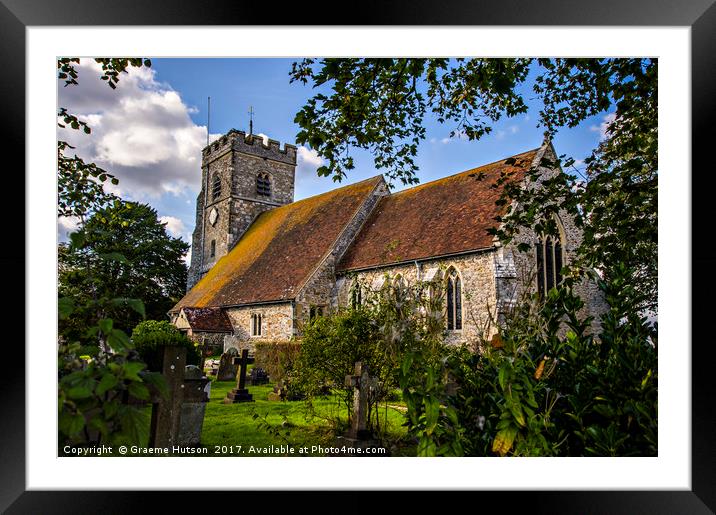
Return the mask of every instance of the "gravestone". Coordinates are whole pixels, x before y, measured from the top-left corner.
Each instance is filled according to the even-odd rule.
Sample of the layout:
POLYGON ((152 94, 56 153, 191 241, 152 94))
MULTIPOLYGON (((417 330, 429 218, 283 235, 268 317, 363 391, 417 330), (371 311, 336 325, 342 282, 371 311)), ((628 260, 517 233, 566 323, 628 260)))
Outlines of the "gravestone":
POLYGON ((351 427, 348 434, 349 437, 359 439, 369 439, 371 434, 367 427, 367 418, 370 389, 377 387, 377 382, 374 378, 370 377, 368 367, 360 362, 355 362, 354 374, 346 376, 345 382, 346 386, 354 387, 354 398, 352 415, 351 420, 351 427))
POLYGON ((196 447, 200 445, 200 441, 206 404, 209 400, 209 392, 206 386, 210 387, 210 380, 205 377, 201 368, 194 365, 187 365, 185 368, 184 385, 184 401, 181 406, 181 414, 178 441, 179 445, 196 447))
MULTIPOLYGON (((351 427, 344 436, 339 436, 336 441, 337 445, 363 449, 377 446, 381 443, 374 439, 372 433, 367 426, 368 421, 367 418, 368 414, 369 398, 371 391, 377 388, 378 383, 376 378, 370 376, 368 367, 360 362, 355 362, 354 374, 346 376, 344 385, 353 387, 354 391, 353 395, 354 399, 351 420, 351 427)), ((354 456, 369 456, 372 454, 354 454, 348 453, 345 455, 354 456)))
POLYGON ((210 380, 201 376, 201 371, 197 367, 189 366, 199 370, 199 377, 192 377, 196 372, 191 369, 186 379, 186 348, 177 346, 165 346, 161 348, 162 362, 162 374, 167 386, 166 396, 154 387, 150 385, 150 392, 152 405, 152 413, 150 430, 149 447, 166 447, 170 448, 176 445, 198 445, 203 421, 204 410, 195 409, 189 416, 189 420, 183 420, 185 403, 192 404, 209 402, 205 387, 210 380))
POLYGON ((248 363, 248 349, 242 349, 241 358, 235 358, 235 362, 240 366, 237 381, 237 387, 228 392, 224 402, 226 404, 245 402, 253 402, 253 397, 245 387, 246 383, 246 374, 248 363))
POLYGON ((217 376, 217 381, 232 381, 236 379, 237 375, 237 365, 235 362, 238 355, 238 351, 234 347, 230 348, 221 356, 217 376))
POLYGON ((252 370, 249 376, 249 383, 253 386, 257 385, 266 384, 269 382, 268 374, 263 368, 255 366, 252 370))

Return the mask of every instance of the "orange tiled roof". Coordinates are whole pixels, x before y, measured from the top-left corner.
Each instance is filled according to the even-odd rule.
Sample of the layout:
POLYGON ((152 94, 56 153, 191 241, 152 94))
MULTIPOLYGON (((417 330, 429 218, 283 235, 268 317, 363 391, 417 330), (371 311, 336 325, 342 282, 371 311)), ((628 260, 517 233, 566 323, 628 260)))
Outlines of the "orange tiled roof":
POLYGON ((383 266, 396 263, 493 247, 493 237, 487 233, 487 229, 498 225, 494 218, 505 210, 495 204, 503 188, 491 188, 502 173, 515 174, 516 181, 522 179, 540 149, 536 149, 496 162, 424 184, 382 198, 337 266, 337 271, 383 266), (480 181, 477 174, 484 175, 480 181))
POLYGON ((253 223, 230 252, 219 260, 205 275, 171 310, 176 311, 183 307, 214 307, 258 303, 293 299, 301 286, 328 252, 341 232, 359 208, 382 180, 382 175, 264 212, 253 223))

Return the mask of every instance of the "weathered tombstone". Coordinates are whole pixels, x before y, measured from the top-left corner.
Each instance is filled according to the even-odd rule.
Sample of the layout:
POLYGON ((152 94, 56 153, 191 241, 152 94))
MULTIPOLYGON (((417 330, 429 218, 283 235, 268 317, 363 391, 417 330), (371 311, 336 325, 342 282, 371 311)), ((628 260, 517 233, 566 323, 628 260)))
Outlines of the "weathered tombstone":
POLYGON ((181 406, 183 401, 184 377, 186 361, 186 348, 177 346, 164 346, 162 353, 162 374, 166 381, 168 392, 168 399, 157 398, 154 399, 151 421, 149 447, 171 447, 178 444, 178 440, 181 412, 181 406))
MULTIPOLYGON (((359 362, 355 362, 354 375, 347 375, 345 379, 346 386, 354 387, 354 397, 353 410, 351 418, 351 427, 344 436, 337 438, 337 444, 340 446, 344 445, 355 448, 365 448, 378 446, 379 442, 373 438, 371 431, 367 427, 367 421, 369 398, 372 389, 377 388, 377 379, 370 376, 368 367, 359 362)), ((347 454, 350 455, 364 455, 362 454, 347 454)))
POLYGON ((345 381, 346 386, 354 387, 354 396, 353 411, 351 419, 351 427, 348 434, 351 438, 366 439, 370 437, 370 433, 367 429, 367 417, 370 388, 375 386, 375 379, 369 376, 368 366, 363 366, 361 362, 355 362, 354 375, 347 375, 345 381))
POLYGON ((167 395, 163 395, 155 389, 151 389, 152 411, 149 442, 149 447, 165 447, 170 448, 182 445, 199 445, 204 413, 204 409, 191 408, 191 404, 204 403, 208 401, 206 386, 210 380, 201 376, 201 370, 194 366, 190 366, 189 377, 185 378, 187 373, 186 360, 186 349, 178 346, 163 346, 161 351, 162 355, 162 373, 167 386, 167 395), (189 403, 191 414, 184 410, 184 403, 189 403))
POLYGON ((235 358, 235 361, 240 365, 237 382, 237 387, 228 392, 224 402, 226 404, 245 402, 253 402, 253 397, 245 387, 246 383, 246 371, 248 363, 248 349, 242 349, 241 358, 235 358))
POLYGON ((263 368, 254 366, 251 371, 249 378, 249 383, 253 386, 257 385, 266 384, 269 382, 268 374, 263 368))
POLYGON ((209 400, 209 394, 206 387, 210 385, 210 380, 204 376, 201 368, 194 365, 187 365, 185 368, 184 385, 184 401, 181 406, 181 413, 180 426, 178 440, 179 445, 196 447, 200 445, 200 441, 206 404, 209 400))
POLYGON ((231 347, 221 357, 217 377, 217 381, 232 381, 236 379, 237 375, 237 364, 235 363, 238 352, 235 348, 231 347))

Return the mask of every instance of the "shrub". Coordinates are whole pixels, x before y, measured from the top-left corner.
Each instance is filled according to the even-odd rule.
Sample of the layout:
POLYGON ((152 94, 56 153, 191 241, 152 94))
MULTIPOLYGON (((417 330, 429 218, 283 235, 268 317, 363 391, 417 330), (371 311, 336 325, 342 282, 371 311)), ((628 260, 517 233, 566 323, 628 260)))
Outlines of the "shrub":
POLYGON ((294 369, 295 364, 301 349, 300 343, 294 341, 290 342, 283 342, 267 341, 255 343, 255 366, 263 368, 268 374, 272 381, 277 383, 280 382, 287 386, 290 384, 294 369))
POLYGON ((369 429, 380 431, 380 421, 378 417, 377 406, 396 386, 395 362, 384 344, 377 324, 365 308, 342 310, 334 314, 318 318, 305 327, 302 339, 301 350, 295 369, 295 386, 309 398, 321 396, 333 390, 340 392, 340 397, 349 417, 352 412, 354 388, 345 384, 346 375, 354 375, 355 363, 359 361, 368 368, 370 376, 377 379, 377 387, 370 392, 367 419, 369 429))
POLYGON ((159 352, 158 347, 163 346, 184 346, 187 350, 186 364, 200 365, 201 361, 201 355, 195 344, 184 334, 168 321, 162 321, 148 320, 139 323, 134 329, 132 333, 132 340, 136 350, 144 361, 147 363, 149 369, 159 371, 162 365, 162 357, 159 352))

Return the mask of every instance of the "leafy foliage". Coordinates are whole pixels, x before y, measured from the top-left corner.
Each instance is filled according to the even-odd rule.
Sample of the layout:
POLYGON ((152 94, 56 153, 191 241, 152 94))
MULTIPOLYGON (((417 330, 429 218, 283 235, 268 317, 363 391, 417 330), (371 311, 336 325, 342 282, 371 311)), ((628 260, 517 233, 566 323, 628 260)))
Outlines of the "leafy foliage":
POLYGON ((592 320, 578 316, 584 302, 568 286, 552 289, 543 304, 535 296, 519 306, 502 326, 498 337, 484 346, 481 353, 473 353, 464 348, 450 350, 448 361, 449 370, 456 383, 456 391, 444 401, 456 410, 466 454, 482 456, 490 454, 520 456, 655 456, 657 452, 657 352, 654 332, 650 330, 644 318, 632 312, 620 293, 627 268, 622 268, 611 282, 600 281, 600 287, 605 293, 611 309, 602 319, 602 328, 596 340, 590 329, 592 320))
POLYGON ((115 326, 128 332, 146 316, 153 319, 162 318, 171 307, 185 292, 186 268, 183 257, 189 246, 181 240, 169 236, 163 223, 158 220, 156 211, 147 205, 117 200, 108 207, 97 210, 77 232, 73 233, 69 244, 61 244, 59 248, 59 295, 72 300, 76 308, 73 315, 60 323, 60 334, 89 343, 84 329, 95 324, 99 318, 112 318, 115 326), (147 299, 141 303, 134 299, 147 299))
POLYGON ((150 369, 156 371, 161 371, 161 359, 160 346, 181 346, 187 349, 186 361, 187 365, 201 365, 201 355, 196 345, 183 333, 168 321, 146 320, 137 325, 132 332, 131 339, 139 355, 147 364, 150 369))
MULTIPOLYGON (((125 331, 118 327, 111 316, 118 309, 135 312, 138 317, 145 317, 145 304, 139 298, 116 297, 110 289, 101 289, 102 278, 96 274, 97 269, 128 261, 116 248, 92 253, 93 245, 106 234, 99 228, 82 227, 81 231, 70 234, 70 244, 59 246, 60 296, 58 300, 60 335, 58 346, 58 440, 61 448, 66 444, 93 446, 101 443, 146 445, 149 425, 146 411, 141 404, 128 402, 133 399, 146 402, 150 397, 150 387, 160 394, 166 394, 166 384, 160 375, 147 372, 125 331), (85 260, 78 264, 79 255, 85 260)), ((116 197, 104 191, 103 184, 108 180, 117 185, 118 180, 104 170, 75 156, 69 157, 64 153, 73 146, 58 140, 58 217, 76 216, 82 225, 93 212, 110 205, 117 207, 121 204, 116 197)), ((102 59, 107 81, 114 90, 119 74, 129 65, 151 65, 148 61, 137 64, 134 59, 102 59)), ((65 86, 78 84, 77 58, 62 58, 57 60, 58 80, 65 80, 65 86)), ((91 127, 61 106, 57 113, 59 126, 91 133, 91 127)))
POLYGON ((293 370, 294 385, 310 398, 325 395, 332 390, 341 392, 341 396, 349 417, 352 412, 354 388, 345 384, 346 376, 353 375, 355 363, 359 361, 368 368, 370 376, 378 379, 378 388, 369 396, 369 410, 367 418, 369 426, 378 422, 376 406, 388 393, 393 385, 393 368, 378 333, 376 324, 372 322, 366 310, 360 309, 351 309, 341 311, 331 316, 318 317, 304 328, 299 356, 293 370))
MULTIPOLYGON (((149 425, 142 404, 127 402, 132 398, 141 401, 150 400, 150 386, 161 394, 166 394, 166 384, 160 375, 144 371, 147 365, 141 360, 124 332, 113 327, 112 320, 102 319, 94 328, 97 338, 108 342, 108 350, 89 360, 81 359, 81 345, 77 342, 61 342, 58 349, 58 441, 61 448, 68 444, 75 445, 123 444, 146 445, 149 425)), ((66 304, 61 311, 61 317, 70 315, 72 310, 66 304)))
POLYGON ((255 366, 265 369, 272 382, 280 383, 286 388, 290 389, 293 383, 294 370, 296 369, 298 358, 300 354, 301 344, 298 342, 286 342, 264 341, 255 343, 255 366))
POLYGON ((370 150, 378 168, 385 168, 389 177, 409 184, 417 182, 415 158, 419 141, 426 137, 421 121, 429 110, 437 114, 439 120, 457 123, 451 136, 464 135, 471 139, 478 138, 492 130, 485 120, 496 121, 505 113, 513 115, 526 110, 525 104, 513 88, 526 77, 529 61, 525 59, 458 59, 453 62, 447 59, 354 59, 333 58, 319 60, 307 59, 294 63, 290 81, 311 82, 315 89, 330 83, 332 94, 316 93, 296 116, 295 121, 302 128, 296 138, 299 143, 308 144, 328 160, 328 164, 317 169, 320 176, 333 175, 333 181, 341 181, 354 166, 353 159, 347 152, 351 146, 370 150))

